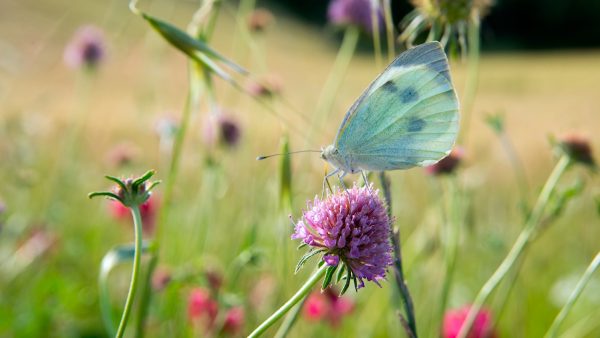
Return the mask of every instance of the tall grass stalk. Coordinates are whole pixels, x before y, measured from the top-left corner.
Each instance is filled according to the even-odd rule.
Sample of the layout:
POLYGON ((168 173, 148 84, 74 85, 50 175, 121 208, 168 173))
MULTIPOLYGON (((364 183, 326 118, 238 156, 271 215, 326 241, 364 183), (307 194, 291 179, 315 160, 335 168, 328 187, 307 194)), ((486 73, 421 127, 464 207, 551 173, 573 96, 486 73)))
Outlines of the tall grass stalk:
POLYGON ((564 154, 559 160, 546 182, 524 227, 510 251, 492 275, 479 291, 471 307, 457 338, 466 338, 473 325, 475 318, 488 298, 523 254, 528 247, 542 220, 545 208, 560 178, 571 162, 570 158, 564 154))
POLYGON ((187 130, 192 112, 197 111, 199 107, 202 89, 202 69, 195 62, 189 61, 189 87, 185 105, 183 111, 181 121, 173 145, 173 150, 164 190, 163 203, 155 232, 155 236, 147 271, 145 278, 144 289, 142 292, 142 298, 139 304, 138 319, 136 325, 136 337, 140 338, 144 337, 144 325, 151 297, 151 278, 158 263, 160 247, 159 244, 163 228, 165 227, 169 220, 170 212, 173 202, 173 191, 178 172, 183 147, 187 130))
POLYGON ((253 332, 248 335, 248 338, 254 338, 260 336, 277 321, 289 311, 292 307, 305 298, 317 282, 319 282, 326 272, 329 267, 327 264, 323 264, 287 302, 276 311, 266 320, 256 328, 253 332))
MULTIPOLYGON (((343 40, 335 60, 331 71, 323 88, 314 113, 316 123, 312 124, 318 126, 322 124, 321 122, 327 119, 327 117, 331 111, 337 94, 355 51, 358 41, 360 31, 358 27, 351 25, 345 29, 343 40)), ((313 127, 311 130, 311 135, 317 130, 313 127)), ((313 140, 312 135, 308 136, 307 140, 313 140)))
POLYGON ((592 276, 600 265, 600 251, 592 261, 584 273, 574 289, 570 295, 567 301, 559 313, 554 320, 552 324, 546 333, 545 338, 552 338, 557 337, 559 329, 565 319, 572 309, 575 303, 585 287, 588 283, 592 276))
POLYGON ((478 85, 480 56, 480 22, 478 17, 473 17, 469 20, 467 29, 468 51, 468 65, 467 78, 465 86, 465 93, 462 99, 462 106, 461 110, 463 123, 461 127, 461 132, 457 141, 460 144, 466 144, 469 133, 473 112, 473 108, 478 85))
POLYGON ((453 174, 446 182, 443 199, 444 207, 444 212, 446 219, 444 227, 445 236, 444 247, 445 270, 440 301, 440 308, 439 317, 441 322, 446 309, 453 282, 461 230, 462 214, 463 206, 461 202, 461 195, 457 186, 456 178, 453 174))
POLYGON ((387 42, 388 62, 391 62, 395 57, 395 45, 394 28, 393 21, 391 4, 391 0, 384 0, 383 8, 387 42))

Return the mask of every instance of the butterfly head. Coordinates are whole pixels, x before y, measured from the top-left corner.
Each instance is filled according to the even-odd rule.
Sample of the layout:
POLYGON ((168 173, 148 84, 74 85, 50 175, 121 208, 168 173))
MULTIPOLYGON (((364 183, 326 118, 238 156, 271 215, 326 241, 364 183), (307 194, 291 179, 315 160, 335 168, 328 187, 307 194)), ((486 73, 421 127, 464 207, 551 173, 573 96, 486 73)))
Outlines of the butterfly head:
POLYGON ((332 164, 335 167, 340 169, 345 170, 347 165, 339 152, 339 151, 334 145, 330 145, 322 149, 321 154, 321 158, 332 164))

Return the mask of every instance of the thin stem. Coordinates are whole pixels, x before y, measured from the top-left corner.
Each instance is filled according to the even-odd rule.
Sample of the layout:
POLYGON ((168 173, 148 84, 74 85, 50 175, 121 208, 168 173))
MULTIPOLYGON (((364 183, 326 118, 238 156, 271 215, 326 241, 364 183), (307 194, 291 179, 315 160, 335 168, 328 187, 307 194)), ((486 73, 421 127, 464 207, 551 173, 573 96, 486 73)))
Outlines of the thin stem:
POLYGON ((446 309, 453 281, 457 255, 458 253, 458 243, 460 235, 461 225, 460 213, 462 206, 459 200, 460 196, 456 185, 455 176, 449 178, 449 187, 444 195, 447 219, 445 226, 446 233, 445 244, 445 272, 440 303, 440 320, 443 316, 446 309))
POLYGON ((189 86, 188 93, 182 116, 181 125, 177 132, 176 138, 174 142, 169 172, 165 184, 165 190, 163 200, 163 206, 155 232, 155 238, 153 244, 153 248, 147 272, 145 276, 144 290, 142 292, 143 299, 140 301, 135 336, 138 338, 144 337, 144 325, 151 296, 151 279, 155 269, 158 264, 159 246, 159 242, 161 237, 161 229, 163 229, 169 218, 169 214, 172 203, 172 196, 174 184, 177 176, 180 159, 186 133, 188 127, 192 112, 197 111, 200 103, 201 85, 201 71, 198 65, 190 61, 189 64, 189 86))
POLYGON ((581 278, 578 282, 575 288, 570 295, 566 303, 561 310, 554 320, 552 324, 546 334, 544 338, 553 338, 557 336, 559 328, 573 307, 574 304, 593 275, 600 265, 600 251, 595 257, 586 270, 581 278))
POLYGON ((394 59, 395 55, 395 47, 394 30, 391 5, 391 0, 384 0, 384 17, 386 30, 387 44, 388 58, 388 62, 390 62, 394 59))
MULTIPOLYGON (((338 91, 351 61, 358 42, 359 34, 358 28, 350 25, 345 31, 342 43, 339 50, 330 74, 323 88, 322 93, 316 106, 314 116, 316 121, 324 121, 331 111, 338 91)), ((311 128, 311 134, 315 132, 315 128, 311 128)), ((311 140, 313 139, 310 134, 307 140, 311 140)), ((315 123, 314 125, 318 126, 322 123, 315 123)))
POLYGON ((378 13, 379 5, 378 1, 371 1, 371 29, 374 46, 375 60, 377 69, 380 69, 382 66, 382 49, 380 36, 379 23, 378 13))
POLYGON ((325 274, 326 270, 330 267, 326 264, 323 264, 287 302, 274 313, 266 320, 255 329, 248 337, 249 338, 259 337, 261 335, 278 320, 289 311, 292 307, 306 296, 311 290, 316 283, 318 283, 325 274))
POLYGON ((274 337, 275 338, 285 338, 288 334, 291 329, 296 322, 299 316, 299 314, 305 303, 308 297, 306 294, 303 299, 294 308, 284 319, 284 320, 274 337))
MULTIPOLYGON (((401 316, 401 324, 409 329, 407 333, 409 337, 417 338, 416 321, 414 313, 414 308, 412 299, 404 278, 403 267, 400 243, 400 232, 398 227, 394 227, 389 231, 394 253, 393 266, 394 275, 397 287, 403 302, 406 319, 401 316)), ((380 172, 379 177, 387 206, 388 217, 392 220, 391 201, 391 192, 389 179, 385 174, 385 172, 380 172)))
POLYGON ((485 302, 510 270, 526 249, 538 227, 543 216, 544 210, 554 190, 559 179, 570 164, 569 156, 563 155, 556 165, 545 184, 531 213, 522 231, 518 237, 512 248, 493 274, 483 286, 480 290, 470 309, 466 319, 457 337, 460 338, 465 338, 471 329, 476 316, 485 302))
POLYGON ((473 18, 469 21, 467 30, 468 40, 468 70, 464 97, 462 101, 462 106, 463 122, 461 136, 463 139, 458 142, 466 145, 466 137, 467 139, 472 116, 473 106, 476 94, 478 84, 480 55, 480 43, 479 39, 480 23, 478 18, 473 18))
POLYGON ((138 284, 138 278, 140 267, 142 248, 142 220, 139 208, 137 205, 130 208, 134 222, 135 240, 135 249, 131 280, 129 290, 125 304, 124 310, 121 319, 116 335, 117 338, 123 337, 132 307, 134 296, 136 292, 138 284))

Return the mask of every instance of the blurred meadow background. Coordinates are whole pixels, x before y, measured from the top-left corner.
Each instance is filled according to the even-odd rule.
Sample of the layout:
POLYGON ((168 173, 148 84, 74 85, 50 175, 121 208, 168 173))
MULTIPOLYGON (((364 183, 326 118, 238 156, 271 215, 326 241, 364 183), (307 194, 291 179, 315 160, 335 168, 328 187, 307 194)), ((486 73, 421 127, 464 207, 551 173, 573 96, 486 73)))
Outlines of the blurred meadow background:
MULTIPOLYGON (((293 269, 303 253, 290 238, 293 229, 288 216, 299 219, 308 201, 321 194, 326 165, 318 154, 302 154, 256 162, 256 156, 290 150, 318 149, 332 143, 345 112, 387 63, 387 51, 377 62, 370 34, 363 34, 334 95, 323 97, 343 37, 342 30, 326 22, 327 3, 224 1, 219 7, 208 45, 250 72, 250 77, 234 76, 240 89, 213 75, 214 88, 200 90, 199 106, 191 111, 176 176, 170 177, 172 155, 189 90, 188 59, 128 8, 126 1, 0 0, 0 307, 0 337, 104 337, 109 335, 101 310, 101 261, 115 246, 133 242, 133 228, 128 212, 107 200, 87 198, 88 192, 112 188, 103 176, 137 176, 152 168, 161 181, 144 212, 145 238, 160 240, 157 265, 146 289, 151 298, 138 293, 128 331, 130 337, 140 321, 139 299, 150 299, 144 330, 148 337, 245 336, 291 296, 311 273, 313 260, 295 275, 293 269), (104 37, 103 54, 94 69, 74 69, 65 64, 64 52, 78 28, 94 24, 104 37), (205 292, 218 303, 217 330, 195 320, 205 310, 193 308, 205 292), (168 180, 173 183, 168 215, 161 214, 168 180), (267 10, 253 17, 258 28, 248 23, 256 6, 267 10), (224 120, 232 125, 222 130, 224 120)), ((598 1, 567 3, 542 19, 535 1, 498 1, 482 24, 482 52, 478 62, 476 90, 468 118, 464 115, 457 145, 462 149, 460 166, 450 175, 434 175, 421 168, 390 172, 394 223, 400 230, 405 278, 414 302, 417 329, 422 337, 441 337, 440 296, 446 268, 445 246, 448 223, 460 223, 454 277, 446 308, 451 310, 472 303, 479 290, 509 251, 558 158, 552 144, 566 135, 576 135, 590 143, 593 157, 598 158, 600 142, 600 45, 590 13, 599 8, 598 1), (533 10, 528 32, 506 30, 514 18, 526 17, 533 10), (556 24, 562 29, 546 30, 535 27, 556 24), (522 12, 510 12, 522 5, 522 12)), ((586 167, 573 165, 558 182, 556 197, 526 253, 484 306, 489 310, 497 337, 542 337, 600 248, 599 177, 586 167)), ((400 301, 391 276, 378 287, 372 283, 342 296, 347 307, 334 318, 302 309, 289 337, 405 337, 397 312, 400 301)), ((600 337, 600 275, 592 278, 560 328, 563 337, 600 337)), ((138 8, 185 30, 202 1, 140 1, 138 8)), ((107 277, 109 320, 118 323, 129 286, 131 263, 117 261, 107 277)), ((450 58, 451 76, 463 105, 472 62, 456 53, 450 58)), ((393 1, 393 18, 396 23, 413 8, 409 2, 393 1)), ((142 275, 149 270, 151 260, 146 253, 142 261, 142 275)), ((360 175, 348 175, 345 184, 360 180, 360 175)), ((394 53, 405 49, 399 42, 394 53)))

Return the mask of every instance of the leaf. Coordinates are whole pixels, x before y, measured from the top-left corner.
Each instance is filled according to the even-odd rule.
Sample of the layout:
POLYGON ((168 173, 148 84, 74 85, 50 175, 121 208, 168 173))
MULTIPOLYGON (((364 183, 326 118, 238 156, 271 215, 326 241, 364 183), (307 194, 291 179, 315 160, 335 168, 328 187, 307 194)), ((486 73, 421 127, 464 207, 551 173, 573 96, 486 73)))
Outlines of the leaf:
POLYGON ((241 74, 249 74, 245 69, 226 58, 211 48, 204 42, 194 38, 185 32, 173 25, 169 23, 156 18, 145 13, 141 12, 141 16, 162 36, 172 45, 193 59, 204 64, 206 60, 201 57, 202 55, 211 57, 220 61, 227 65, 233 70, 241 74))
POLYGON ((339 283, 343 276, 346 271, 346 266, 341 261, 340 264, 341 265, 337 273, 336 279, 336 283, 339 283))
POLYGON ((296 266, 294 273, 296 274, 310 258, 316 255, 325 251, 324 249, 315 250, 311 249, 303 255, 303 256, 299 261, 296 266))
POLYGON ((344 294, 348 289, 350 285, 350 282, 352 278, 353 274, 351 270, 352 269, 347 269, 346 277, 345 278, 346 280, 344 285, 341 291, 340 292, 340 296, 344 294))
POLYGON ((325 290, 331 283, 333 276, 334 273, 338 266, 339 265, 334 265, 336 266, 329 266, 326 271, 325 277, 324 277, 322 285, 321 290, 325 290))
POLYGON ((495 114, 491 114, 487 116, 486 115, 485 121, 488 125, 496 134, 500 134, 504 132, 504 127, 505 125, 504 120, 504 116, 503 116, 499 113, 495 114))
POLYGON ((282 136, 280 152, 282 154, 280 164, 280 202, 281 206, 287 210, 291 210, 292 206, 292 180, 291 165, 291 161, 289 153, 290 150, 289 145, 289 139, 287 135, 282 136))

